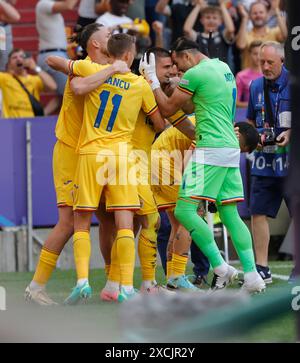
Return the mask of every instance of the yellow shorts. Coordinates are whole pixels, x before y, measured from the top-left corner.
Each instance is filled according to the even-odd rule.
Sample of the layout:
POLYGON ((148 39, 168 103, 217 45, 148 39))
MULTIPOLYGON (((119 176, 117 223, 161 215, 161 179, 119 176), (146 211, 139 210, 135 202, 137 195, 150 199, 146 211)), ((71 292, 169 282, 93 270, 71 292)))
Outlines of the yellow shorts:
POLYGON ((90 154, 88 155, 80 155, 74 181, 74 210, 91 211, 97 210, 102 194, 104 193, 107 211, 122 210, 140 210, 140 204, 137 187, 133 182, 128 181, 127 171, 130 170, 131 165, 126 156, 117 156, 113 158, 97 157, 99 156, 90 154))
POLYGON ((53 175, 58 207, 73 206, 73 198, 72 193, 73 187, 73 183, 79 156, 72 147, 69 146, 58 140, 55 145, 53 152, 53 175))
POLYGON ((157 212, 157 208, 153 193, 150 185, 143 185, 139 184, 138 187, 138 192, 141 204, 141 209, 136 213, 139 215, 148 215, 157 212))
POLYGON ((159 211, 166 210, 172 210, 175 208, 178 197, 179 185, 154 185, 152 186, 151 186, 156 204, 159 211))

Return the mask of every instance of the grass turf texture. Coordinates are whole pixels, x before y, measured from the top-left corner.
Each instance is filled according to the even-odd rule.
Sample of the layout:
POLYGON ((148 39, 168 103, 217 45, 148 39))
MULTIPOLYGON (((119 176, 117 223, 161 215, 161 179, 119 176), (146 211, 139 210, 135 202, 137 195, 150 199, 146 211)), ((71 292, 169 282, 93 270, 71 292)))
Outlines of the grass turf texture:
MULTIPOLYGON (((99 293, 105 282, 104 270, 91 270, 90 277, 90 283, 93 289, 93 296, 87 305, 82 305, 71 307, 42 308, 34 305, 26 305, 23 300, 23 294, 26 287, 32 277, 32 273, 0 273, 0 285, 6 289, 7 297, 7 312, 0 312, 0 322, 7 317, 6 324, 10 321, 13 327, 14 317, 17 330, 21 336, 16 337, 16 341, 36 341, 55 341, 59 340, 66 341, 120 342, 126 340, 120 333, 119 318, 119 305, 114 303, 106 303, 99 300, 99 293), (68 330, 74 332, 74 335, 69 335, 68 330), (80 331, 76 335, 76 328, 80 331), (25 330, 24 324, 28 324, 25 330)), ((241 341, 252 342, 296 342, 295 316, 292 312, 257 327, 242 337, 236 338, 226 338, 227 342, 241 341)), ((69 293, 76 280, 75 271, 64 271, 56 270, 52 276, 47 288, 49 295, 56 301, 61 304, 69 293)), ((284 275, 288 276, 292 268, 292 262, 272 262, 270 266, 273 274, 284 275)), ((273 284, 269 285, 265 294, 284 286, 287 282, 273 278, 273 284)), ((141 283, 140 269, 138 267, 135 274, 135 286, 139 287, 141 283)), ((161 267, 157 269, 157 282, 164 283, 164 275, 161 267)), ((10 337, 1 335, 1 323, 0 326, 0 341, 11 341, 14 337, 13 329, 10 337)), ((191 272, 190 266, 187 272, 191 272)), ((238 288, 237 284, 232 288, 238 288)), ((258 298, 253 295, 253 299, 258 298)), ((211 281, 211 275, 208 280, 211 281)))

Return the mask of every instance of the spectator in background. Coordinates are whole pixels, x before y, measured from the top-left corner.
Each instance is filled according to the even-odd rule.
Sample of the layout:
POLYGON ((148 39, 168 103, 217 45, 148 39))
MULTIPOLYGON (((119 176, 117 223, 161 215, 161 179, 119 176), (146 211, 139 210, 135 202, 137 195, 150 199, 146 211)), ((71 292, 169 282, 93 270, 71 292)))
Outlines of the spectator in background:
MULTIPOLYGON (((277 3, 277 1, 271 0, 266 0, 269 5, 269 13, 268 26, 271 28, 273 28, 279 25, 278 22, 278 18, 276 9, 277 3)), ((284 1, 282 0, 280 0, 279 5, 279 7, 281 14, 282 17, 286 18, 285 5, 284 1)))
POLYGON ((57 97, 51 100, 45 108, 45 114, 51 114, 55 112, 60 108, 64 91, 67 76, 59 72, 53 71, 47 64, 45 59, 51 55, 54 55, 67 58, 67 43, 64 19, 61 13, 67 10, 73 10, 80 0, 66 0, 62 1, 46 0, 40 0, 36 6, 36 24, 39 37, 39 48, 38 63, 42 68, 46 72, 53 77, 57 85, 57 97))
POLYGON ((16 4, 17 0, 0 0, 0 35, 1 39, 0 54, 0 71, 4 71, 8 60, 8 55, 13 47, 12 33, 12 29, 10 23, 14 23, 20 21, 20 15, 18 11, 12 6, 16 4))
POLYGON ((83 27, 87 25, 95 22, 98 16, 95 10, 95 0, 80 0, 79 9, 78 7, 78 12, 79 18, 78 16, 77 24, 81 25, 83 27))
POLYGON ((226 7, 226 0, 219 0, 220 7, 214 6, 207 6, 206 0, 197 0, 194 8, 187 18, 184 25, 184 32, 190 39, 198 43, 200 51, 211 58, 218 58, 224 62, 228 63, 228 57, 229 47, 233 42, 235 29, 233 21, 226 7), (204 32, 196 32, 193 28, 200 15, 200 21, 204 29, 204 32), (225 27, 223 31, 220 30, 224 20, 225 27))
POLYGON ((250 206, 254 244, 256 255, 257 270, 266 283, 272 283, 272 278, 268 263, 268 250, 270 235, 267 217, 275 218, 284 198, 289 208, 289 202, 286 197, 284 188, 286 177, 288 173, 288 148, 291 130, 291 102, 289 73, 283 64, 284 60, 284 46, 276 42, 265 42, 260 49, 260 59, 263 76, 252 82, 250 89, 250 95, 247 118, 258 130, 262 135, 262 147, 255 152, 251 172, 252 176, 250 198, 250 206))
POLYGON ((110 10, 106 12, 97 19, 96 22, 110 28, 112 30, 123 24, 128 24, 133 23, 132 19, 125 15, 128 11, 130 3, 130 0, 111 0, 110 3, 110 10))
POLYGON ((274 7, 278 22, 278 26, 272 29, 267 26, 268 18, 268 11, 266 5, 263 3, 258 1, 251 4, 250 9, 250 18, 254 28, 249 33, 247 30, 247 25, 249 17, 248 13, 242 5, 239 5, 239 11, 242 19, 239 31, 237 35, 236 44, 239 49, 243 51, 242 56, 242 69, 248 68, 250 63, 250 55, 248 51, 250 45, 253 41, 258 40, 263 42, 268 41, 277 41, 282 43, 286 40, 288 33, 286 22, 286 19, 281 14, 279 7, 279 0, 274 0, 274 7))
POLYGON ((183 36, 183 27, 186 19, 190 13, 193 9, 193 7, 196 2, 195 0, 159 0, 157 3, 155 8, 157 13, 164 15, 171 18, 172 26, 172 38, 171 42, 174 43, 179 37, 183 36))
POLYGON ((110 10, 110 0, 95 0, 95 11, 98 16, 103 14, 110 10))
POLYGON ((130 5, 128 11, 126 15, 133 19, 133 20, 137 18, 141 19, 145 19, 146 18, 145 11, 145 0, 131 0, 130 3, 130 5))
POLYGON ((260 52, 260 48, 263 42, 259 41, 255 41, 250 44, 249 48, 250 58, 250 67, 242 71, 237 73, 236 77, 237 89, 237 107, 244 108, 248 107, 249 95, 249 90, 251 82, 258 78, 260 78, 262 75, 260 67, 260 57, 259 59, 260 52))
POLYGON ((9 55, 9 58, 7 66, 7 72, 0 72, 0 87, 3 97, 3 117, 6 118, 35 117, 28 93, 28 92, 39 101, 40 97, 40 92, 44 90, 52 91, 56 91, 56 85, 54 80, 36 64, 33 58, 26 58, 24 51, 19 49, 13 49, 9 55))

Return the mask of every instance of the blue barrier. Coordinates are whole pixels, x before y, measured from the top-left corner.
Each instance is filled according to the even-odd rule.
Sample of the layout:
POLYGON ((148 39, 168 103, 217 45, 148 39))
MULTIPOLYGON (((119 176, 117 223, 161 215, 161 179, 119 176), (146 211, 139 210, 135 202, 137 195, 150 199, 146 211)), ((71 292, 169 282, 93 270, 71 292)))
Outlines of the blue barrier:
MULTIPOLYGON (((30 120, 31 126, 32 177, 32 195, 33 217, 33 226, 50 226, 55 224, 58 216, 57 212, 55 192, 53 183, 52 168, 52 153, 54 145, 56 141, 54 131, 57 118, 55 115, 51 117, 43 117, 28 119, 0 119, 0 163, 1 167, 0 188, 0 215, 14 225, 26 224, 27 218, 27 195, 26 156, 26 122, 30 120)), ((241 157, 241 167, 245 191, 246 197, 248 193, 247 172, 247 162, 244 156, 241 157)), ((242 217, 249 217, 248 205, 247 201, 239 204, 239 211, 242 217)), ((237 110, 236 120, 240 121, 245 119, 245 110, 237 110)))

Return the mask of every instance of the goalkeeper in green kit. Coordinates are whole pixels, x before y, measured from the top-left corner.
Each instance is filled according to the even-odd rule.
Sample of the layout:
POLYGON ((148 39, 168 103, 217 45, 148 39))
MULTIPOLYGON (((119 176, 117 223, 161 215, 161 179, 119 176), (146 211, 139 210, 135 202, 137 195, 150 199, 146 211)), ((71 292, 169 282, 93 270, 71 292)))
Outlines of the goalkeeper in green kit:
POLYGON ((237 270, 224 261, 217 246, 212 232, 205 221, 197 213, 199 202, 201 200, 214 202, 217 206, 221 220, 228 230, 230 234, 244 270, 244 283, 242 288, 249 292, 259 292, 265 289, 265 284, 256 270, 251 235, 247 227, 238 215, 237 202, 244 200, 243 186, 239 167, 240 157, 239 143, 234 131, 233 121, 235 116, 236 100, 237 93, 235 79, 228 65, 218 59, 210 59, 199 51, 197 43, 185 38, 179 38, 175 44, 172 53, 172 57, 177 69, 185 74, 171 97, 167 97, 161 89, 155 71, 155 57, 150 55, 149 60, 142 58, 140 65, 140 71, 150 83, 161 111, 167 118, 183 107, 189 109, 193 108, 196 116, 196 148, 185 170, 176 205, 175 215, 179 222, 189 231, 192 238, 207 257, 214 271, 212 289, 222 289, 232 282, 237 276, 237 270))

